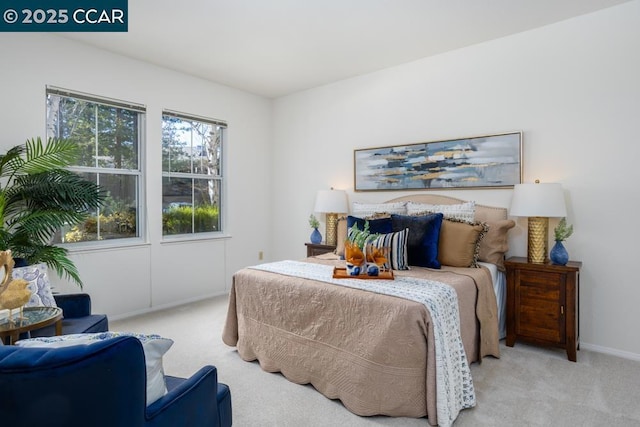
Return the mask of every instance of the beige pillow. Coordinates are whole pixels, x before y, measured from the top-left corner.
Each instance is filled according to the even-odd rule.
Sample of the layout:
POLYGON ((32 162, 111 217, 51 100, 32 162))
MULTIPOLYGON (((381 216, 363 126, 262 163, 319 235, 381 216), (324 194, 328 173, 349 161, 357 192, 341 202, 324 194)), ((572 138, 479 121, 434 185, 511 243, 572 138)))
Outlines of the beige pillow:
POLYGON ((337 245, 335 253, 342 258, 344 257, 345 247, 345 242, 347 239, 347 217, 341 217, 338 219, 337 230, 337 239, 336 243, 337 245))
POLYGON ((479 223, 469 223, 449 219, 445 219, 442 223, 439 240, 438 249, 438 260, 443 265, 458 267, 478 267, 477 263, 479 250, 479 244, 483 237, 487 228, 486 225, 479 223))
POLYGON ((496 265, 500 271, 505 271, 504 262, 504 257, 509 248, 507 236, 509 230, 515 226, 515 222, 506 218, 505 220, 487 221, 488 230, 484 237, 480 243, 478 260, 484 262, 492 263, 496 265))

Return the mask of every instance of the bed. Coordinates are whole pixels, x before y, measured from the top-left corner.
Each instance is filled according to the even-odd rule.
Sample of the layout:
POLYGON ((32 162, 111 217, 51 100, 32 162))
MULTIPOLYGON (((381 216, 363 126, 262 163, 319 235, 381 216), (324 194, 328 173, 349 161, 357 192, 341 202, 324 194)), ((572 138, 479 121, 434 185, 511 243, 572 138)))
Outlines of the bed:
MULTIPOLYGON (((442 324, 424 304, 417 301, 340 284, 334 279, 320 279, 315 275, 298 275, 278 266, 257 266, 242 269, 234 275, 223 339, 227 345, 235 346, 241 358, 247 361, 258 360, 264 371, 281 373, 292 382, 312 385, 326 397, 339 400, 353 413, 364 416, 376 415, 426 417, 431 425, 450 425, 458 414, 442 412, 442 394, 438 403, 438 377, 436 348, 443 333, 437 329, 434 336, 434 324, 442 324)), ((439 269, 412 265, 409 270, 395 270, 394 285, 406 281, 435 281, 455 290, 459 320, 459 337, 467 363, 481 361, 484 356, 499 357, 500 312, 504 310, 501 266, 507 247, 506 232, 515 224, 507 218, 506 209, 474 204, 473 220, 482 224, 485 244, 475 255, 480 261, 477 268, 443 265, 439 269)), ((445 209, 470 203, 454 198, 427 194, 397 198, 384 203, 380 210, 403 203, 419 209, 427 205, 445 209)), ((304 267, 319 274, 345 264, 338 255, 327 254, 289 263, 293 269, 304 267)), ((370 213, 361 211, 365 204, 354 204, 352 215, 370 213)), ((394 219, 411 215, 406 211, 402 214, 391 213, 394 219)), ((369 280, 350 280, 350 282, 374 282, 369 280)), ((339 231, 339 241, 344 238, 344 232, 339 231)), ((446 254, 441 242, 439 248, 446 254)))

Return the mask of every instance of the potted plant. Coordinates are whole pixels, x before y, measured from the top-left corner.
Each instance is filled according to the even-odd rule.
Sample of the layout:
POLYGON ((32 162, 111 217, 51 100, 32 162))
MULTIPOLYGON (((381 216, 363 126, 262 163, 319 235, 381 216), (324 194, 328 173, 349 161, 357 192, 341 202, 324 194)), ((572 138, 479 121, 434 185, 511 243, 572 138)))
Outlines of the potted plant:
POLYGON ((310 237, 311 243, 315 244, 319 244, 322 240, 322 236, 318 229, 320 225, 320 224, 315 215, 311 214, 309 218, 309 225, 314 229, 310 237))
POLYGON ((550 259, 553 264, 560 265, 566 265, 569 259, 568 253, 562 242, 571 236, 573 232, 573 225, 567 225, 566 218, 562 218, 554 229, 554 235, 555 243, 550 253, 550 259))
POLYGON ((101 206, 105 198, 99 186, 65 169, 75 163, 79 152, 76 144, 60 139, 49 139, 45 145, 39 137, 10 149, 0 156, 0 250, 11 250, 14 258, 24 260, 27 265, 42 263, 55 270, 58 276, 70 279, 82 288, 82 282, 74 264, 68 257, 67 249, 50 244, 54 233, 65 225, 74 225, 83 221, 89 217, 91 211, 101 206))

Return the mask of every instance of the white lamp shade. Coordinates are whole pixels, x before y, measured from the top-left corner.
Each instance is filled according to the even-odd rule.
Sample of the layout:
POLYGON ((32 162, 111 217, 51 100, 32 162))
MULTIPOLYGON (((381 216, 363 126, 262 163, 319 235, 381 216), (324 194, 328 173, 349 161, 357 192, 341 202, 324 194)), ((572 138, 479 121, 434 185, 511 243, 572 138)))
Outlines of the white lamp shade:
POLYGON ((564 195, 561 184, 557 183, 529 183, 525 184, 515 184, 510 210, 511 216, 532 217, 566 217, 567 213, 564 195))
POLYGON ((316 197, 315 206, 314 211, 324 213, 348 213, 348 205, 346 192, 343 190, 319 190, 316 197))

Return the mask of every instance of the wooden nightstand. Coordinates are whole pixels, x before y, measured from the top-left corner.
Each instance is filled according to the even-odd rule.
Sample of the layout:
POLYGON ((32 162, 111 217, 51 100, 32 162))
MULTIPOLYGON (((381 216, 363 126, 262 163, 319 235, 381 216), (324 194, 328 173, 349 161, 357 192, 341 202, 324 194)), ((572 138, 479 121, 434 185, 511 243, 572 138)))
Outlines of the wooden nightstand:
POLYGON ((529 263, 526 258, 514 257, 505 261, 507 276, 507 317, 506 322, 507 330, 506 345, 512 347, 517 339, 537 344, 566 348, 568 359, 575 362, 577 358, 576 352, 579 348, 579 274, 582 262, 569 261, 565 266, 529 263))
POLYGON ((332 252, 336 249, 336 245, 329 245, 322 243, 318 244, 310 243, 305 243, 307 250, 307 257, 319 255, 330 252, 332 252))

